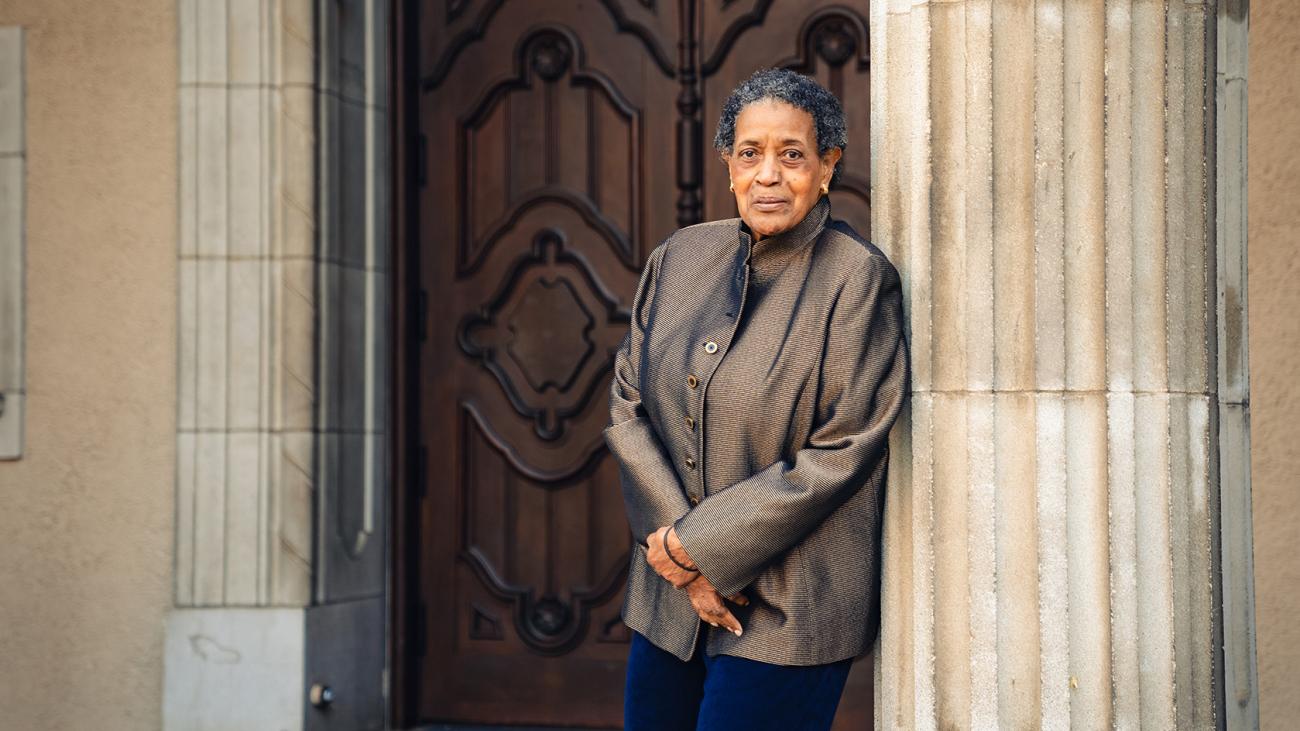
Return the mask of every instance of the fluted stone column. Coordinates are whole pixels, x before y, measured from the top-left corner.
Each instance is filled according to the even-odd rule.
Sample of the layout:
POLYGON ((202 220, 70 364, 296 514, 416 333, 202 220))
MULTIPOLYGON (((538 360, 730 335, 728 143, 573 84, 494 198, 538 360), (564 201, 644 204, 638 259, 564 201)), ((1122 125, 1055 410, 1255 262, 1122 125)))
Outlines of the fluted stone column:
POLYGON ((872 0, 873 237, 897 263, 906 281, 914 380, 910 415, 897 427, 886 512, 882 634, 877 655, 877 724, 882 728, 1213 728, 1222 670, 1217 664, 1219 459, 1213 144, 1213 6, 1201 2, 1133 0, 872 0))

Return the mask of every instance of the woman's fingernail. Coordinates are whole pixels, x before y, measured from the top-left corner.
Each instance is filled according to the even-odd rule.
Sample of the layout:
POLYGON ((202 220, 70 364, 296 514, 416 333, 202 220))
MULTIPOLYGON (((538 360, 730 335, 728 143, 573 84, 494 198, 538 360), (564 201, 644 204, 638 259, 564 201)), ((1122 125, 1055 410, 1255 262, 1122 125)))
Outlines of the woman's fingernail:
POLYGON ((741 629, 737 629, 733 632, 737 635, 735 636, 740 636, 742 635, 742 631, 741 629))

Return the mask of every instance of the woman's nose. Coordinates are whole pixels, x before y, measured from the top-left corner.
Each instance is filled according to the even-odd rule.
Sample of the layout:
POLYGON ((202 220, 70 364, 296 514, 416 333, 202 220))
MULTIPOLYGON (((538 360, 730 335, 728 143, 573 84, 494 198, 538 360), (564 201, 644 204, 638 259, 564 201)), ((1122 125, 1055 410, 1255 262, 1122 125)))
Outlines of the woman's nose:
POLYGON ((765 185, 774 185, 780 182, 780 166, 778 161, 775 156, 765 156, 756 175, 756 182, 765 185))

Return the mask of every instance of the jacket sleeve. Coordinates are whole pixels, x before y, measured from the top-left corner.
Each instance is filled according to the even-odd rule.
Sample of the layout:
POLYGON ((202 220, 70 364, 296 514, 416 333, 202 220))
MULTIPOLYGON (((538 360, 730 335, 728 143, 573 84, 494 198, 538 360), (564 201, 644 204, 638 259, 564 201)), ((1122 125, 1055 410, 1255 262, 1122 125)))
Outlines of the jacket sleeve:
POLYGON ((634 540, 644 545, 645 537, 661 526, 668 525, 688 511, 690 507, 680 480, 641 401, 640 373, 653 297, 665 244, 660 245, 652 252, 642 273, 635 296, 629 330, 615 354, 609 401, 611 423, 603 432, 606 443, 620 466, 620 480, 628 521, 634 540))
POLYGON ((675 524, 677 534, 690 558, 721 594, 728 596, 747 587, 772 560, 801 540, 839 506, 865 485, 886 455, 888 434, 906 400, 908 372, 907 349, 904 341, 901 287, 897 271, 883 256, 871 256, 849 280, 833 304, 823 355, 814 424, 806 445, 791 456, 706 497, 675 524))

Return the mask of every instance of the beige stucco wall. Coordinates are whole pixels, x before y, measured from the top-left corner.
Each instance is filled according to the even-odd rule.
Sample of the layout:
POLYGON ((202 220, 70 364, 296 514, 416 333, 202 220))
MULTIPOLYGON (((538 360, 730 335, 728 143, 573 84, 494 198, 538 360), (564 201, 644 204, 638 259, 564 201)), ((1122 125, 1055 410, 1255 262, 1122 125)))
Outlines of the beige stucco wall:
POLYGON ((1300 79, 1294 64, 1300 53, 1300 3, 1274 1, 1252 3, 1250 23, 1248 124, 1249 306, 1251 377, 1252 464, 1258 659, 1262 729, 1294 728, 1295 719, 1300 717, 1300 693, 1296 689, 1295 675, 1300 662, 1300 552, 1300 439, 1293 430, 1300 418, 1300 256, 1300 79))
POLYGON ((176 343, 176 0, 0 0, 0 25, 23 25, 26 33, 27 133, 27 451, 22 461, 0 463, 0 725, 4 729, 151 729, 160 726, 164 613, 171 601, 176 343))

